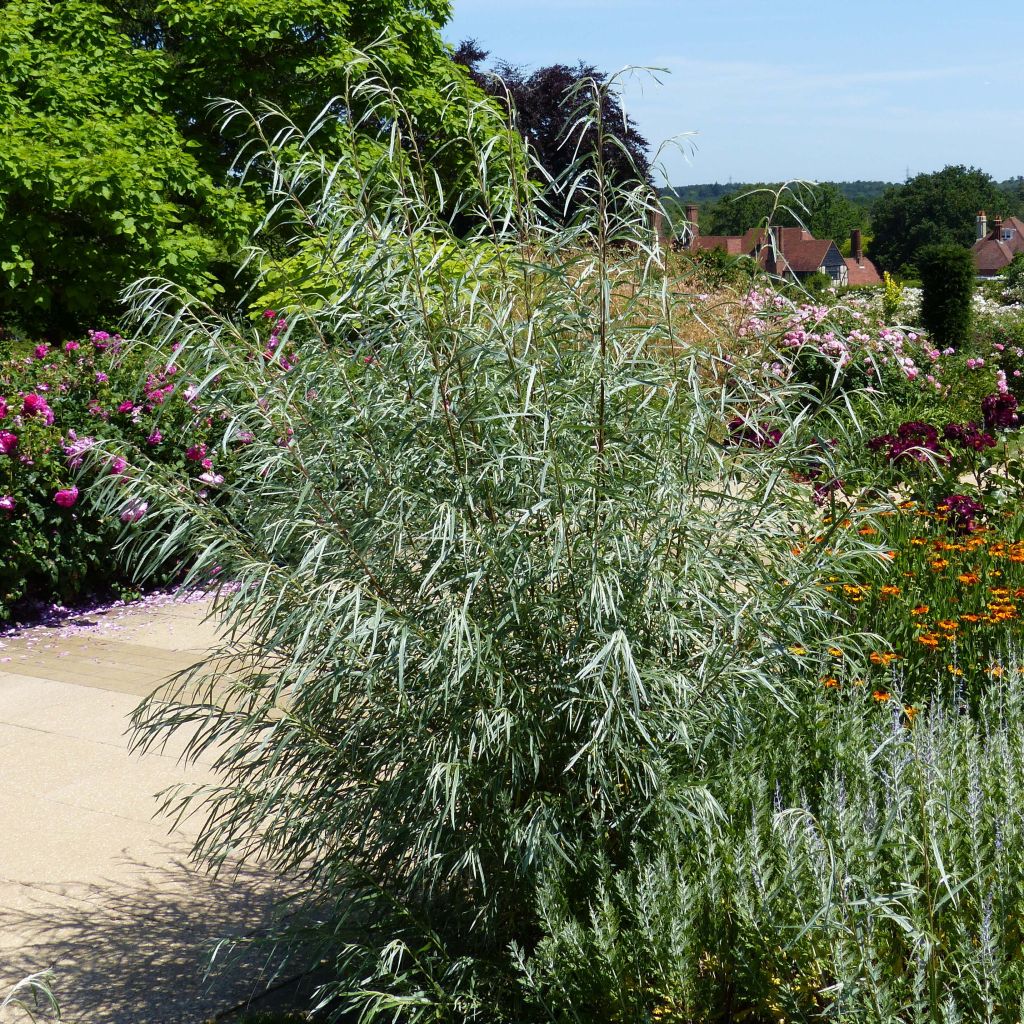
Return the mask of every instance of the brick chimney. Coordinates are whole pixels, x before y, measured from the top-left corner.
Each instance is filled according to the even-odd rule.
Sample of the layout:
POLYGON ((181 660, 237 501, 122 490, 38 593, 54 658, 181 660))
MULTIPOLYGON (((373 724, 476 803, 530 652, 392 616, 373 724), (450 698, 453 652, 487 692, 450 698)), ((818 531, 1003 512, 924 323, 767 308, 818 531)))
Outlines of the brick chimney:
POLYGON ((1001 239, 1002 220, 1002 216, 996 215, 993 219, 993 237, 997 240, 1001 239))
POLYGON ((851 231, 851 254, 856 261, 858 265, 862 265, 863 259, 862 234, 860 228, 856 228, 851 231))
POLYGON ((778 226, 773 229, 774 241, 775 247, 779 254, 784 254, 784 229, 782 226, 778 226))
POLYGON ((984 210, 980 210, 977 215, 976 222, 976 234, 977 240, 983 239, 987 233, 987 218, 984 210))
POLYGON ((699 236, 698 207, 696 204, 688 204, 685 208, 685 214, 688 225, 691 242, 699 236))

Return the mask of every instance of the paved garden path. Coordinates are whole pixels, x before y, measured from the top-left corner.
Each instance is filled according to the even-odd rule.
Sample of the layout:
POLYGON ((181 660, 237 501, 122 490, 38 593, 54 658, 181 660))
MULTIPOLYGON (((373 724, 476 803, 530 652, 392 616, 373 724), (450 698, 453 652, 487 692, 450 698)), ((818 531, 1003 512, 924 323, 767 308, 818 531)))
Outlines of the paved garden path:
POLYGON ((204 979, 212 941, 228 934, 258 934, 268 919, 272 896, 281 887, 259 870, 230 871, 215 879, 195 871, 185 860, 197 823, 189 822, 170 832, 167 819, 154 819, 157 792, 180 781, 200 781, 211 776, 206 763, 184 768, 172 750, 141 756, 129 753, 125 732, 131 710, 168 675, 196 661, 216 638, 205 601, 166 597, 88 613, 0 638, 0 1002, 12 983, 30 972, 51 967, 65 1020, 78 1024, 198 1024, 262 991, 268 981, 264 955, 253 952, 204 979))

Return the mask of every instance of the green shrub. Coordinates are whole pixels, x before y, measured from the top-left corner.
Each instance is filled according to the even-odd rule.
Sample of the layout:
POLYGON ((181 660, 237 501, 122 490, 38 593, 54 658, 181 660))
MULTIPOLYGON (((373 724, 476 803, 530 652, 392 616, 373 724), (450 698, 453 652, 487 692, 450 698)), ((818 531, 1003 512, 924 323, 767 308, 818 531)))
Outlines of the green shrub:
POLYGON ((969 250, 953 245, 931 245, 921 249, 918 254, 918 265, 922 287, 921 314, 922 324, 935 341, 944 346, 959 347, 970 339, 975 272, 973 258, 969 250))
POLYGON ((882 316, 886 323, 894 323, 898 322, 905 292, 904 286, 886 270, 883 276, 882 316))
POLYGON ((1002 286, 1002 295, 1005 300, 1015 303, 1024 303, 1024 252, 1017 254, 1005 271, 1002 286))
POLYGON ((676 830, 714 828, 719 812, 707 773, 710 751, 755 737, 773 706, 792 706, 790 649, 834 627, 827 580, 834 560, 864 543, 854 532, 812 561, 796 557, 793 540, 818 526, 810 488, 788 471, 810 457, 828 474, 828 451, 813 443, 799 387, 763 384, 760 360, 678 342, 688 298, 667 287, 647 230, 647 196, 639 191, 605 204, 598 177, 581 219, 556 232, 535 212, 529 190, 513 191, 469 240, 457 239, 416 168, 397 157, 376 167, 354 200, 327 188, 316 202, 313 158, 278 169, 272 204, 302 204, 303 220, 340 261, 360 252, 364 270, 349 288, 285 310, 302 359, 287 375, 248 355, 247 331, 168 287, 133 291, 141 338, 205 385, 196 400, 252 434, 215 509, 155 462, 120 489, 108 482, 109 508, 128 497, 149 502, 150 513, 127 539, 138 564, 148 568, 187 554, 196 580, 217 569, 235 585, 218 595, 241 671, 224 678, 214 663, 156 695, 136 715, 140 742, 159 744, 171 729, 196 728, 188 755, 215 757, 223 783, 182 799, 209 812, 195 852, 208 865, 241 850, 297 877, 320 921, 318 952, 337 972, 326 993, 401 1020, 516 1020, 544 1018, 545 1004, 523 989, 523 963, 548 939, 550 887, 578 921, 590 919, 603 870, 647 863, 676 830), (755 409, 778 433, 736 429, 755 409), (434 255, 454 247, 465 255, 438 275, 434 255))
POLYGON ((819 271, 809 275, 799 283, 805 291, 814 298, 821 298, 829 294, 832 290, 834 286, 833 280, 823 272, 819 271))
POLYGON ((701 276, 705 287, 716 288, 748 284, 758 268, 750 259, 731 255, 721 248, 697 249, 687 253, 687 262, 690 268, 701 276))

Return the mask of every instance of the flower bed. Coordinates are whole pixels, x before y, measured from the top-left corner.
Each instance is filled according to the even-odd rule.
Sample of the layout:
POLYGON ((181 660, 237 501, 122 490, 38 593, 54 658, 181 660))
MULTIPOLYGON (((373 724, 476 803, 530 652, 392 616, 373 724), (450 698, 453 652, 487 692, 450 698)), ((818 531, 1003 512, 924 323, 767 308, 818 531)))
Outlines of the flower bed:
MULTIPOLYGON (((120 337, 97 330, 81 341, 70 340, 61 347, 39 344, 23 355, 0 361, 0 526, 4 533, 4 557, 0 564, 0 620, 8 618, 25 602, 70 602, 88 593, 130 590, 130 580, 112 552, 121 534, 147 514, 147 504, 126 497, 116 516, 100 514, 89 499, 88 486, 99 475, 126 482, 132 472, 132 452, 145 451, 151 458, 180 472, 183 484, 210 494, 223 484, 231 459, 231 446, 225 442, 226 418, 215 410, 201 406, 196 383, 182 380, 171 354, 162 369, 145 373, 139 354, 124 355, 120 337)), ((263 358, 274 359, 284 322, 273 318, 263 358)))

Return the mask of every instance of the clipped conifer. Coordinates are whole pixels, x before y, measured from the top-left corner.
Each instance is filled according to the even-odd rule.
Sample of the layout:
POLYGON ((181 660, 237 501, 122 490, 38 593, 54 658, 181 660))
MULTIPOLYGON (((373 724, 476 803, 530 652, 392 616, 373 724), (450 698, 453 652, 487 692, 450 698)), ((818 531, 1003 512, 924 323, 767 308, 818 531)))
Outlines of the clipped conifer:
POLYGON ((971 326, 975 271, 974 263, 970 251, 954 244, 935 244, 923 248, 918 255, 918 265, 922 286, 921 316, 923 325, 934 340, 948 346, 959 346, 968 340, 971 326))

